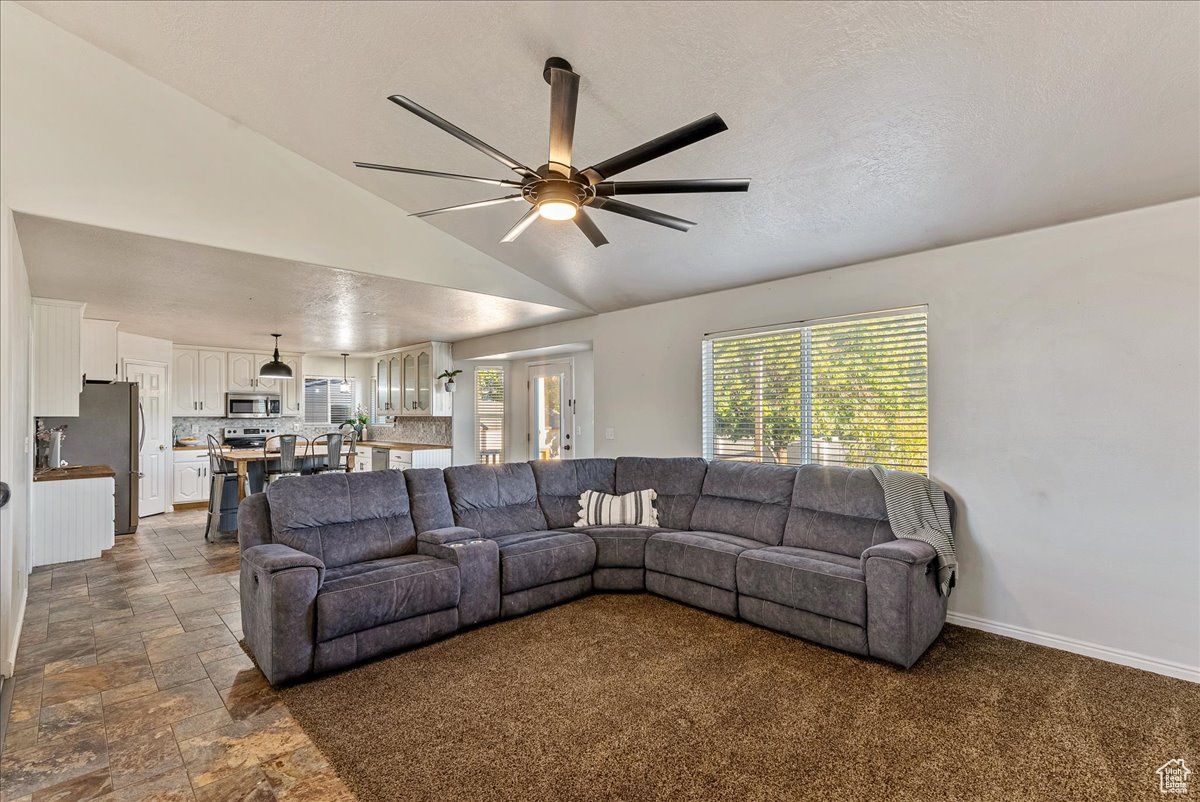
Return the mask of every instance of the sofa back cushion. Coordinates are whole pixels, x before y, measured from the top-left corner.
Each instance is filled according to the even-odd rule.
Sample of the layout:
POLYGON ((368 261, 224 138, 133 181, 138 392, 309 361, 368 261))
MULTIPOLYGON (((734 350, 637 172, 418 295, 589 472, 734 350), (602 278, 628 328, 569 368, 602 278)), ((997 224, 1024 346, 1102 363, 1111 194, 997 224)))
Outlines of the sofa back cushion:
POLYGON ((530 463, 536 482, 538 501, 550 528, 564 528, 574 526, 579 517, 581 493, 589 490, 615 495, 616 459, 588 459, 535 461, 530 463))
POLYGON ((870 546, 894 539, 887 517, 882 488, 869 470, 815 465, 799 466, 792 501, 783 540, 784 545, 825 551, 857 558, 870 546))
POLYGON ((415 553, 416 539, 404 476, 399 470, 357 473, 328 473, 315 476, 285 477, 271 483, 266 492, 270 513, 273 540, 312 555, 323 561, 327 568, 415 553))
POLYGON ((709 464, 701 495, 697 502, 691 521, 691 530, 718 532, 756 540, 772 546, 781 545, 794 491, 797 472, 795 467, 745 462, 715 461, 709 464))
POLYGON ((444 476, 456 525, 473 529, 488 537, 547 529, 546 519, 538 505, 537 490, 532 469, 528 463, 458 466, 445 469, 444 476))
POLYGON ((683 530, 691 528, 692 515, 703 486, 709 464, 701 457, 660 458, 634 457, 620 457, 616 459, 615 493, 622 494, 637 490, 654 489, 657 494, 656 502, 660 527, 683 530))
POLYGON ((442 469, 425 467, 424 469, 409 469, 404 472, 414 526, 418 533, 454 526, 454 518, 442 469))

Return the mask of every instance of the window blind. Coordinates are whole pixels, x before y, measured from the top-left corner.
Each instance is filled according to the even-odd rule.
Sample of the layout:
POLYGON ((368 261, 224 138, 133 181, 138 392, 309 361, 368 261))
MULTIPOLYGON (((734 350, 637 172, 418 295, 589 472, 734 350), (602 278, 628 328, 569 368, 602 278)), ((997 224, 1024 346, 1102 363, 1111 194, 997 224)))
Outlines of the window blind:
POLYGON ((708 458, 795 464, 815 463, 859 467, 876 463, 895 469, 924 473, 928 472, 927 315, 923 308, 799 324, 753 332, 712 335, 703 342, 703 449, 708 458))
POLYGON ((477 367, 475 373, 475 418, 477 430, 477 463, 504 463, 504 416, 505 402, 504 371, 503 367, 477 367))
POLYGON ((349 391, 340 390, 342 379, 304 378, 304 398, 305 404, 304 415, 305 423, 313 425, 339 425, 353 416, 355 409, 355 379, 349 379, 349 391))

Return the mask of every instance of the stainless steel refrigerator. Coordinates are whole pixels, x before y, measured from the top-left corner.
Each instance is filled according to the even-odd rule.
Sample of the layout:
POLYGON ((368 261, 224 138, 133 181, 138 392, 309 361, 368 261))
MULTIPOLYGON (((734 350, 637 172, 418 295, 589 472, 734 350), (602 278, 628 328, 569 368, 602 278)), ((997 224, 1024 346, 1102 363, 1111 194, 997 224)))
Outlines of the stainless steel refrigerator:
POLYGON ((67 426, 60 457, 72 465, 107 465, 115 471, 115 534, 135 533, 138 524, 139 470, 139 457, 142 428, 138 384, 129 382, 86 383, 80 397, 80 415, 76 417, 43 417, 46 427, 67 426))

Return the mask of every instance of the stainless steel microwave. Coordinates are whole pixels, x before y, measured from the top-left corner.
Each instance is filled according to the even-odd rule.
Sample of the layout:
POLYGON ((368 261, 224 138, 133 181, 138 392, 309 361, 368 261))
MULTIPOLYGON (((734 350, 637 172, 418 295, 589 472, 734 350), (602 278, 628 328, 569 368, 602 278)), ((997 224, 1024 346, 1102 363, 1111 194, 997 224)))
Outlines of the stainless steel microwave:
POLYGON ((228 393, 226 397, 226 418, 272 418, 281 416, 281 400, 279 394, 252 394, 228 393))

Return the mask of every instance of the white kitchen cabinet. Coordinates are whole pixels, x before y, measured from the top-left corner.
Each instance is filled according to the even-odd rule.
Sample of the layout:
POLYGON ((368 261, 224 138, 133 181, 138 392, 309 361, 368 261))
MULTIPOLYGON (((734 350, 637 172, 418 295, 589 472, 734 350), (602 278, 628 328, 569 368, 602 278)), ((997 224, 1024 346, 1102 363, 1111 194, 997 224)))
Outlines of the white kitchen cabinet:
POLYGON ((82 357, 82 328, 84 304, 36 297, 32 303, 33 406, 32 413, 36 416, 79 416, 79 398, 83 382, 82 357))
POLYGON ((303 413, 303 383, 302 358, 298 356, 291 356, 281 355, 281 361, 292 369, 293 378, 273 380, 278 386, 281 397, 282 415, 286 417, 300 417, 303 413))
POLYGON ((32 488, 32 506, 30 518, 32 557, 31 562, 34 567, 97 558, 115 543, 114 497, 115 485, 113 476, 49 481, 34 481, 32 488))
POLYGON ((452 412, 452 396, 443 389, 443 383, 436 379, 436 375, 452 368, 451 346, 447 343, 427 342, 382 355, 376 362, 376 403, 377 417, 412 416, 450 416, 452 412))
POLYGON ((369 447, 356 447, 355 452, 355 461, 354 472, 368 472, 372 470, 372 449, 369 447))
POLYGON ((404 470, 413 467, 413 451, 391 450, 389 452, 388 468, 394 470, 404 470))
POLYGON ((82 319, 81 367, 86 380, 95 381, 116 381, 120 378, 118 351, 117 321, 82 319))
POLYGON ((448 448, 440 449, 416 449, 411 452, 411 468, 447 468, 452 466, 452 449, 448 448))
POLYGON ((264 355, 260 354, 244 352, 229 352, 227 357, 228 361, 227 385, 228 391, 233 393, 258 391, 258 370, 264 355))
POLYGON ((188 348, 177 348, 173 350, 172 376, 171 380, 172 394, 172 416, 224 417, 224 397, 226 390, 226 357, 224 352, 210 349, 188 348))
POLYGON ((211 480, 209 473, 209 463, 206 451, 175 450, 174 454, 173 471, 173 504, 193 503, 207 501, 209 497, 211 480))

